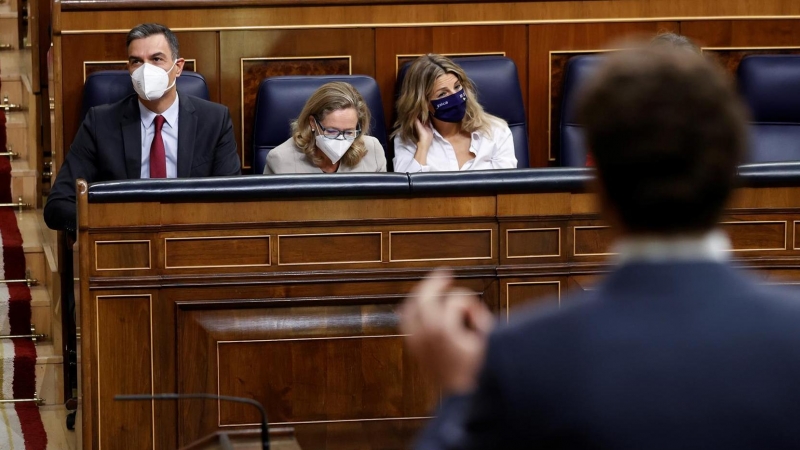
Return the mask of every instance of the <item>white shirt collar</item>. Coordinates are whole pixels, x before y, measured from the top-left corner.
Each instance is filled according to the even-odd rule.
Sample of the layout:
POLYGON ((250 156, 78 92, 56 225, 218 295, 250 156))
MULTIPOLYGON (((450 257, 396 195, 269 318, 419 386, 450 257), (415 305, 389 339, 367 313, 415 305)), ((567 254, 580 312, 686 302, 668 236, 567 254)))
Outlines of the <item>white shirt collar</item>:
POLYGON ((688 261, 710 261, 723 262, 728 260, 731 246, 728 236, 720 230, 714 230, 700 236, 692 236, 682 235, 666 237, 660 236, 641 236, 622 238, 613 244, 612 251, 617 254, 615 259, 617 263, 622 264, 630 262, 665 262, 688 261))
MULTIPOLYGON (((438 131, 435 127, 431 127, 431 128, 433 132, 434 136, 443 141, 447 141, 446 140, 438 131)), ((479 131, 475 131, 471 133, 471 137, 473 140, 477 140, 481 139, 481 135, 479 131)))
MULTIPOLYGON (((175 128, 177 124, 179 112, 179 95, 176 95, 175 101, 173 103, 162 115, 165 119, 166 122, 170 127, 175 128)), ((140 117, 145 128, 149 128, 152 124, 158 114, 146 108, 140 100, 138 103, 140 111, 140 117)))

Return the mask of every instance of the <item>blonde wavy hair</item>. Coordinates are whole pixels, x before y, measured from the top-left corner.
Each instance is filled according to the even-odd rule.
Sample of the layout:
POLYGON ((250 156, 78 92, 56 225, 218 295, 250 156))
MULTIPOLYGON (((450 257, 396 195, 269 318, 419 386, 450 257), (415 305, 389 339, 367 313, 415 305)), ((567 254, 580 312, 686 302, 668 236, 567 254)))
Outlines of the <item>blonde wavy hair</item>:
POLYGON ((432 116, 429 107, 429 98, 432 93, 436 80, 443 75, 452 74, 458 79, 467 95, 466 106, 466 114, 461 123, 461 129, 469 133, 478 131, 491 136, 491 121, 504 124, 503 120, 485 112, 483 108, 478 102, 475 87, 462 68, 447 57, 437 54, 426 54, 414 61, 406 73, 397 102, 397 112, 398 116, 392 138, 399 136, 402 140, 416 144, 419 140, 415 126, 415 120, 419 118, 422 123, 426 123, 432 116))
POLYGON ((297 119, 291 123, 292 134, 295 145, 316 165, 320 166, 324 160, 315 153, 315 135, 309 123, 309 118, 314 117, 318 122, 322 122, 327 115, 333 111, 350 108, 355 108, 361 132, 341 159, 342 164, 349 167, 356 166, 367 153, 363 136, 368 134, 370 130, 371 114, 362 96, 351 84, 344 82, 331 82, 323 85, 316 90, 307 101, 297 119))

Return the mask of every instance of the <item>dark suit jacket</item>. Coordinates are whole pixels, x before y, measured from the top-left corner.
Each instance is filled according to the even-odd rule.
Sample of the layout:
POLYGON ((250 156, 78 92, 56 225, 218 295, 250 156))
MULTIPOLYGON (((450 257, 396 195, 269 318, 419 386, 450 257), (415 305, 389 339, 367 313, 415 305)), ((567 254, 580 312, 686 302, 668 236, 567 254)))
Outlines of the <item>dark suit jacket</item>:
MULTIPOLYGON (((50 228, 75 232, 76 226, 75 183, 80 177, 90 182, 129 179, 139 179, 141 170, 141 121, 138 103, 138 97, 134 94, 116 103, 98 106, 90 109, 75 138, 53 185, 44 209, 44 220, 50 228)), ((230 116, 227 107, 191 96, 179 94, 178 149, 177 176, 181 178, 235 175, 242 173, 230 116)))
POLYGON ((472 396, 446 398, 438 416, 420 438, 417 449, 727 449, 800 449, 800 299, 756 285, 724 264, 698 263, 630 264, 615 270, 597 290, 565 301, 560 311, 522 315, 519 321, 493 333, 477 391, 472 396))

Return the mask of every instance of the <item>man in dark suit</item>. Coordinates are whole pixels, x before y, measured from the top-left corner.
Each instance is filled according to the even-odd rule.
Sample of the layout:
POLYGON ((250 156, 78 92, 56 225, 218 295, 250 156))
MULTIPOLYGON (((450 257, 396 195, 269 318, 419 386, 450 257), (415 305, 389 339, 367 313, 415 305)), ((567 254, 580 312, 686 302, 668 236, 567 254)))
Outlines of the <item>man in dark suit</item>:
POLYGON ((727 264, 729 241, 715 226, 734 183, 736 168, 746 146, 746 115, 724 75, 702 57, 662 48, 633 50, 611 55, 585 90, 580 107, 588 143, 597 163, 599 195, 607 218, 620 234, 615 244, 618 265, 595 290, 566 297, 560 310, 516 312, 510 324, 491 332, 492 316, 472 293, 454 289, 448 272, 436 272, 417 287, 401 309, 402 325, 410 349, 441 383, 446 397, 437 416, 419 439, 417 449, 800 449, 800 299, 757 285, 727 264))
POLYGON ((72 144, 53 186, 44 209, 44 217, 48 227, 74 233, 76 226, 75 181, 81 177, 89 182, 126 179, 192 177, 239 175, 241 171, 230 115, 226 107, 184 94, 178 95, 174 83, 183 70, 184 59, 180 58, 177 38, 168 28, 157 24, 142 24, 132 29, 127 36, 128 67, 136 93, 116 103, 92 108, 88 113, 72 144))

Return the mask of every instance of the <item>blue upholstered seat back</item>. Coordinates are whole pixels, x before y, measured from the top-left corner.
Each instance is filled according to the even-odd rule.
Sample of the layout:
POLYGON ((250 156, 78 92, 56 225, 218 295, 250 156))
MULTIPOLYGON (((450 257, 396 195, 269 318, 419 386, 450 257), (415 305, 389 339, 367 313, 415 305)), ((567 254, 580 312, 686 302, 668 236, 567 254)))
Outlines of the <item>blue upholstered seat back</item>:
POLYGON ((291 135, 290 122, 295 120, 313 92, 325 83, 336 81, 348 82, 356 88, 365 100, 372 116, 370 135, 374 136, 385 149, 387 145, 387 137, 382 100, 377 82, 372 77, 361 75, 351 75, 349 76, 282 76, 267 78, 261 82, 257 95, 253 140, 254 149, 252 165, 255 173, 263 173, 268 152, 288 139, 291 135))
POLYGON ((752 116, 750 146, 746 161, 754 163, 792 161, 800 161, 800 55, 753 55, 744 58, 739 65, 737 77, 740 91, 745 101, 750 107, 752 116))
MULTIPOLYGON (((529 160, 527 126, 527 121, 517 69, 514 61, 509 58, 501 56, 481 56, 479 57, 456 57, 451 59, 461 67, 476 87, 479 102, 488 113, 501 118, 507 122, 513 136, 518 168, 529 168, 529 160)), ((411 63, 406 63, 400 70, 397 80, 396 89, 396 98, 399 93, 404 77, 411 63)))
POLYGON ((568 61, 565 72, 562 92, 559 129, 560 137, 560 147, 559 151, 560 165, 564 167, 585 167, 587 151, 584 140, 582 125, 577 122, 576 97, 583 83, 592 76, 602 58, 602 55, 584 55, 573 57, 568 61))
MULTIPOLYGON (((113 103, 135 93, 129 73, 125 70, 109 70, 92 73, 88 76, 84 86, 81 113, 82 120, 90 108, 96 106, 113 103)), ((204 77, 197 72, 185 71, 176 80, 178 92, 209 100, 209 92, 204 77)))

